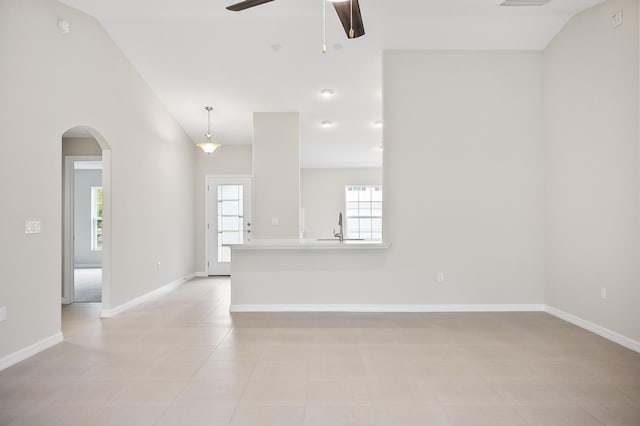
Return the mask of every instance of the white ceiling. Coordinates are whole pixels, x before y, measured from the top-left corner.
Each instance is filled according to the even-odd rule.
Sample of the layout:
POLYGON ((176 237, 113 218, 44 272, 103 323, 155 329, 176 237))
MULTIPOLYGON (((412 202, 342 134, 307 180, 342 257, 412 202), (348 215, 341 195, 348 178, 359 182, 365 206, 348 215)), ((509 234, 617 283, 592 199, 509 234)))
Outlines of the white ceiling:
POLYGON ((301 112, 302 162, 303 167, 352 167, 381 166, 382 130, 372 124, 382 118, 382 52, 386 49, 543 49, 572 15, 604 0, 553 0, 543 7, 499 7, 500 0, 360 0, 366 36, 348 41, 331 4, 327 4, 327 35, 328 53, 322 54, 322 0, 279 0, 241 12, 230 12, 224 8, 235 0, 62 0, 68 4, 95 16, 195 142, 203 140, 207 122, 205 105, 213 105, 212 126, 215 141, 225 144, 246 144, 252 141, 252 112, 257 111, 297 111, 301 112), (322 88, 334 89, 335 97, 324 100, 319 93, 322 88), (331 128, 323 128, 319 123, 325 120, 335 123, 331 128))

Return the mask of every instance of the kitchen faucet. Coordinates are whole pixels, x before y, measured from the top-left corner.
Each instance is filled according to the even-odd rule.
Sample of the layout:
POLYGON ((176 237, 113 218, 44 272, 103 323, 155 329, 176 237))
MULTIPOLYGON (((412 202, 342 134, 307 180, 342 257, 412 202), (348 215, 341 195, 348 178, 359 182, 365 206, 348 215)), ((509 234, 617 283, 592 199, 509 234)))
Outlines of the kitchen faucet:
POLYGON ((336 234, 335 229, 333 230, 334 234, 334 237, 338 238, 340 242, 343 242, 344 238, 343 227, 343 219, 342 212, 341 213, 340 211, 338 220, 339 232, 337 233, 336 234))

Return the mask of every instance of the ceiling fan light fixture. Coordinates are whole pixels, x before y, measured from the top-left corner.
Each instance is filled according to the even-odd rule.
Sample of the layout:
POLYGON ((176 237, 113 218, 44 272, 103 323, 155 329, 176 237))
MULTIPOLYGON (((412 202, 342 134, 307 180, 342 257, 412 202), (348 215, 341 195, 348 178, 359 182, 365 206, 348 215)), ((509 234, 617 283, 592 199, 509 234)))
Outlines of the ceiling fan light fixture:
MULTIPOLYGON (((332 3, 346 34, 349 39, 357 38, 365 35, 365 32, 358 0, 323 0, 323 32, 326 31, 326 6, 327 2, 332 3)), ((244 0, 237 3, 226 7, 227 10, 237 12, 272 2, 273 0, 244 0)), ((323 54, 327 52, 326 43, 323 43, 322 50, 323 54)), ((322 40, 326 40, 325 36, 322 40)))

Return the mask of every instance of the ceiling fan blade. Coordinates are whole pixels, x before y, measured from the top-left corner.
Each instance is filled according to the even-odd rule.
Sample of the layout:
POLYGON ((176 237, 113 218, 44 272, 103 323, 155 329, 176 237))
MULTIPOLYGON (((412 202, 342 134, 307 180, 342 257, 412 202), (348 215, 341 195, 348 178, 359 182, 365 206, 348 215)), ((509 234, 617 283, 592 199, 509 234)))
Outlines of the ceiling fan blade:
POLYGON ((253 7, 258 6, 272 1, 274 0, 246 0, 226 7, 227 10, 234 11, 240 11, 253 7))
POLYGON ((358 0, 352 0, 352 5, 351 1, 333 2, 334 7, 343 26, 348 38, 355 38, 363 36, 365 33, 363 22, 358 0), (353 25, 351 22, 351 5, 353 8, 353 25), (349 34, 352 27, 354 31, 352 35, 349 34))

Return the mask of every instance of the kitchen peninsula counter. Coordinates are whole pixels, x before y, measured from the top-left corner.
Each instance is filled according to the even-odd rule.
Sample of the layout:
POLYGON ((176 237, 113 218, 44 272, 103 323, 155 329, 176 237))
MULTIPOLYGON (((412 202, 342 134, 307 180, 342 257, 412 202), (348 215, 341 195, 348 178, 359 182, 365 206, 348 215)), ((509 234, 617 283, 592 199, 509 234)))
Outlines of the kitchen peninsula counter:
POLYGON ((231 311, 235 312, 354 311, 375 309, 370 305, 375 304, 381 290, 370 285, 385 272, 391 245, 386 242, 358 241, 276 240, 255 240, 246 244, 232 246, 231 280, 231 311))

